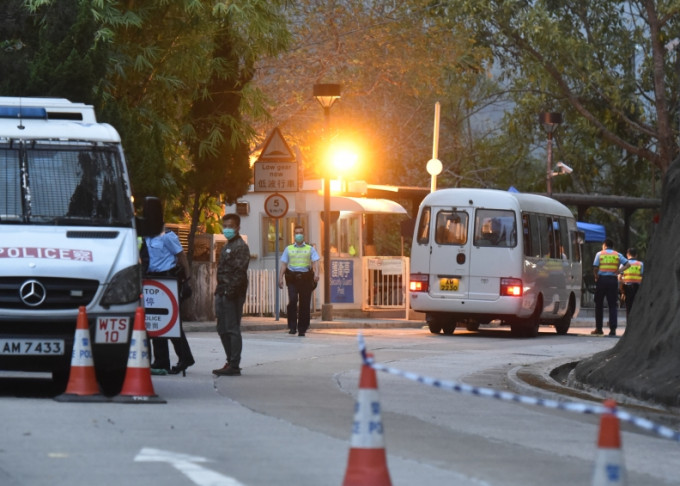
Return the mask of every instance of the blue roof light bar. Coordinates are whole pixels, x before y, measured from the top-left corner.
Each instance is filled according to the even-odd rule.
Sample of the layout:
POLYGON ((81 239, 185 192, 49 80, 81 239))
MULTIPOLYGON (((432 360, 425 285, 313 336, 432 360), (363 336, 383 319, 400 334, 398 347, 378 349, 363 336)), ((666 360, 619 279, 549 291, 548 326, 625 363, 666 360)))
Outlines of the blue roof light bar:
POLYGON ((42 107, 34 107, 0 106, 0 118, 27 119, 42 119, 47 120, 48 118, 46 109, 42 107))

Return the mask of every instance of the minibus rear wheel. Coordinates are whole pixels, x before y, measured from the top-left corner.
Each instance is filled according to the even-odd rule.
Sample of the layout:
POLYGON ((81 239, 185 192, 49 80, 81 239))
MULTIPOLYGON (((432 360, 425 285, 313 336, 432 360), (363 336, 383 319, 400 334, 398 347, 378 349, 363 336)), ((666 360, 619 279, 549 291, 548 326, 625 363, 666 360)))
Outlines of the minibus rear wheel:
POLYGON ((440 334, 446 322, 442 317, 431 313, 426 313, 426 321, 428 325, 430 332, 434 334, 440 334))
POLYGON ((517 337, 536 337, 539 333, 540 317, 543 307, 542 296, 538 295, 535 308, 531 316, 525 319, 516 319, 511 322, 511 334, 517 337))
POLYGON ((475 320, 469 319, 470 320, 466 320, 465 325, 466 329, 469 331, 478 331, 480 326, 480 322, 475 320))
POLYGON ((564 316, 555 322, 555 327, 557 335, 563 335, 567 334, 575 311, 575 296, 572 294, 570 297, 568 307, 566 312, 564 316))

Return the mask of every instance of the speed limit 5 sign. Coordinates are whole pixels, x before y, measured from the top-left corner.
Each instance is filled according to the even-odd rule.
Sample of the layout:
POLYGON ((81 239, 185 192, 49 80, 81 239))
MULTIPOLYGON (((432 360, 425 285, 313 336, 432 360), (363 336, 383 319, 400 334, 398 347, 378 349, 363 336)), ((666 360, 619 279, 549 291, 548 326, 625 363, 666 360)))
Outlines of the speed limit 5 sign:
POLYGON ((279 194, 272 194, 265 199, 264 208, 267 215, 272 218, 277 219, 284 217, 288 211, 288 201, 283 195, 279 194))

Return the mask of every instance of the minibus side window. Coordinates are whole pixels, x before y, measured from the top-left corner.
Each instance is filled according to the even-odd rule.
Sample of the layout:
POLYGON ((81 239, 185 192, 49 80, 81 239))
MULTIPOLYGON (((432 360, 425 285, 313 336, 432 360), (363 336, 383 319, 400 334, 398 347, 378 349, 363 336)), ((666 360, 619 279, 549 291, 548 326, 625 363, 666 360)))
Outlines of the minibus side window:
POLYGON ((485 247, 515 247, 517 243, 517 231, 514 211, 504 210, 500 210, 478 209, 475 216, 474 245, 485 247))
POLYGON ((550 237, 552 233, 552 227, 549 220, 546 216, 537 215, 538 225, 538 235, 540 239, 540 257, 545 258, 550 258, 552 241, 550 237))
POLYGON ((569 237, 566 218, 560 217, 559 220, 559 227, 560 241, 562 246, 561 251, 561 258, 568 260, 572 260, 572 254, 569 243, 569 237))
POLYGON ((522 217, 523 241, 524 256, 533 256, 532 247, 532 243, 530 222, 530 218, 528 214, 523 214, 522 217))
POLYGON ((561 258, 561 247, 562 247, 560 238, 559 227, 559 223, 558 219, 552 217, 548 217, 549 223, 550 221, 549 227, 553 231, 549 231, 550 249, 550 258, 556 259, 561 258))
POLYGON ((529 236, 531 240, 530 249, 528 250, 531 252, 526 254, 531 257, 540 258, 541 256, 541 232, 539 222, 539 218, 537 214, 529 214, 529 236))
POLYGON ((581 244, 583 240, 582 233, 575 231, 570 231, 571 238, 572 256, 572 260, 576 262, 581 262, 581 244))
POLYGON ((417 230, 417 236, 416 240, 418 244, 427 244, 429 241, 430 219, 431 217, 431 207, 424 207, 421 213, 419 224, 417 230))
POLYGON ((468 214, 464 211, 443 210, 438 212, 436 222, 435 243, 445 245, 463 245, 467 242, 468 234, 468 214))

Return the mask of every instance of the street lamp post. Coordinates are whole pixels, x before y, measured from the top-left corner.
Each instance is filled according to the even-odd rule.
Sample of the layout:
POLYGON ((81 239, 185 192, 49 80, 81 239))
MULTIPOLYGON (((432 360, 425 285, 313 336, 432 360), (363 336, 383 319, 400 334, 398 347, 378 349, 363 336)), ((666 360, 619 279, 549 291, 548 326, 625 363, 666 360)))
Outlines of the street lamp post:
MULTIPOLYGON (((330 203, 330 169, 326 166, 324 170, 323 185, 324 207, 324 216, 323 221, 324 225, 323 242, 324 300, 322 307, 322 321, 332 321, 332 306, 330 296, 330 203)), ((336 100, 340 98, 341 88, 339 84, 315 84, 313 87, 313 95, 320 104, 324 110, 326 138, 329 141, 330 119, 330 110, 336 100)))
POLYGON ((438 158, 439 127, 440 121, 440 104, 437 100, 435 107, 434 130, 433 137, 433 151, 432 158, 427 162, 426 167, 427 172, 431 175, 431 192, 435 192, 437 185, 437 176, 442 172, 443 166, 441 162, 438 158))
POLYGON ((552 143, 553 133, 557 126, 562 123, 562 117, 561 113, 553 112, 544 112, 539 115, 539 121, 544 127, 548 134, 547 157, 547 162, 546 185, 548 197, 552 197, 552 178, 553 174, 552 165, 552 143))

